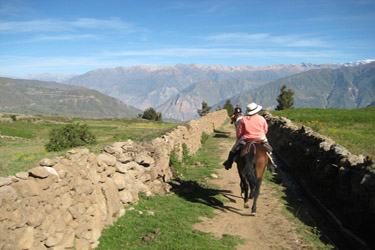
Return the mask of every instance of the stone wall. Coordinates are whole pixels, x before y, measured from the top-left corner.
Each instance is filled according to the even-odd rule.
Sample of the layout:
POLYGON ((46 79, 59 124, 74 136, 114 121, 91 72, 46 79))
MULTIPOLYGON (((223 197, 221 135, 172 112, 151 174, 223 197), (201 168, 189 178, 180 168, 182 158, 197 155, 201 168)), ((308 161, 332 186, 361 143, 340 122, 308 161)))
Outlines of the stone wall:
POLYGON ((27 172, 21 172, 9 177, 0 177, 0 249, 74 249, 78 250, 94 248, 99 244, 98 240, 103 229, 111 224, 126 212, 123 208, 125 204, 137 202, 140 191, 148 195, 157 194, 165 194, 169 189, 168 180, 173 176, 168 162, 172 151, 182 157, 182 145, 186 144, 190 154, 194 154, 201 146, 201 136, 203 132, 210 134, 216 128, 220 127, 228 117, 225 109, 207 115, 199 119, 191 121, 184 126, 179 126, 169 133, 160 138, 155 139, 149 144, 139 145, 131 141, 118 142, 104 148, 103 153, 96 155, 85 149, 72 149, 65 156, 52 159, 42 159, 37 167, 31 169, 27 172))
POLYGON ((331 139, 314 132, 308 127, 298 127, 289 120, 282 117, 274 117, 270 114, 266 112, 265 116, 269 124, 268 138, 276 153, 287 164, 287 169, 295 178, 304 187, 313 195, 341 221, 343 227, 339 229, 348 228, 354 232, 369 244, 375 247, 375 241, 373 237, 375 225, 375 164, 367 160, 362 156, 353 155, 343 147, 337 144, 331 139))

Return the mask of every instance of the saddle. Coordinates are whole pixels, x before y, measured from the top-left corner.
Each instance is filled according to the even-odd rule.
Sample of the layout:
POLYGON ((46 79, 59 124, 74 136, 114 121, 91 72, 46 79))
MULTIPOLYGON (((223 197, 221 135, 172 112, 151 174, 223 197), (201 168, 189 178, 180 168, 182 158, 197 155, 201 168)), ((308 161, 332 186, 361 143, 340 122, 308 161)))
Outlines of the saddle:
POLYGON ((246 147, 245 148, 245 153, 249 153, 251 150, 252 145, 254 148, 254 154, 256 153, 256 149, 255 144, 259 145, 264 148, 265 151, 269 153, 273 151, 273 149, 269 143, 268 142, 260 141, 240 141, 241 147, 242 148, 246 147))

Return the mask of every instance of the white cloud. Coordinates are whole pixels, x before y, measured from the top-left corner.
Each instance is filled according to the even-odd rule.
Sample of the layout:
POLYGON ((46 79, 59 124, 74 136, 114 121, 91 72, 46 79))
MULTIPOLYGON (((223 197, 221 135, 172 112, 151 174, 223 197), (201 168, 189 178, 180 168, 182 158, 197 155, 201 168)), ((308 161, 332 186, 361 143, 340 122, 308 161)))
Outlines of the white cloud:
POLYGON ((99 30, 97 29, 106 30, 112 30, 124 32, 135 32, 135 25, 131 23, 127 23, 118 18, 103 19, 85 18, 79 18, 73 21, 68 21, 52 19, 35 20, 25 21, 16 21, 0 22, 0 33, 14 33, 37 32, 58 32, 67 31, 74 32, 82 30, 99 30))
POLYGON ((223 48, 173 48, 169 49, 140 50, 139 51, 133 50, 118 52, 107 53, 106 56, 138 56, 142 57, 147 56, 159 56, 182 57, 220 57, 243 56, 269 56, 292 57, 320 57, 327 58, 339 55, 340 53, 336 51, 332 50, 326 51, 328 50, 320 51, 313 50, 303 51, 289 50, 285 50, 269 49, 271 50, 237 48, 233 49, 223 48))
POLYGON ((80 34, 76 35, 57 35, 53 36, 47 35, 42 35, 38 36, 33 39, 28 41, 28 42, 47 41, 64 41, 73 40, 92 39, 99 39, 98 35, 86 34, 80 34))
POLYGON ((205 39, 211 41, 224 44, 232 45, 237 45, 254 44, 266 46, 297 47, 317 47, 322 48, 327 47, 331 47, 330 43, 324 39, 320 37, 315 37, 311 35, 285 35, 281 36, 273 35, 266 33, 257 33, 253 34, 247 33, 221 33, 205 37, 205 39))

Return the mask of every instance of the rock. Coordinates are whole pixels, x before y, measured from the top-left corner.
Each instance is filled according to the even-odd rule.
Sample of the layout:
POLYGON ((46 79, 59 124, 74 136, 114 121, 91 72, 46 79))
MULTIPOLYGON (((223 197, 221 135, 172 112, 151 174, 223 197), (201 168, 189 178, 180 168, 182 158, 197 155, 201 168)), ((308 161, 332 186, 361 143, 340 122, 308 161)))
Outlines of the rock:
POLYGON ((135 146, 133 141, 129 139, 128 141, 124 143, 122 147, 125 152, 131 151, 129 152, 131 152, 135 150, 135 146))
POLYGON ((37 227, 41 225, 43 222, 45 218, 45 215, 39 211, 42 211, 41 208, 37 208, 31 215, 29 215, 27 224, 33 227, 37 227))
POLYGON ((3 199, 7 199, 14 200, 17 198, 17 192, 13 187, 9 186, 4 186, 0 187, 0 204, 3 199))
POLYGON ((128 190, 123 190, 119 192, 120 199, 123 204, 131 203, 133 200, 133 198, 130 191, 128 190))
POLYGON ((104 149, 104 151, 112 155, 115 154, 121 154, 123 151, 124 150, 120 147, 116 147, 106 146, 104 149))
POLYGON ((118 190, 123 190, 125 187, 126 186, 125 181, 124 175, 119 173, 114 173, 112 177, 112 179, 114 182, 118 190))
POLYGON ((37 183, 33 180, 27 179, 28 180, 23 180, 17 183, 15 183, 11 186, 16 189, 18 195, 19 195, 22 197, 36 196, 40 195, 41 190, 40 189, 37 183))
POLYGON ((43 159, 39 161, 39 165, 41 166, 45 166, 50 167, 54 165, 55 163, 54 161, 46 158, 43 158, 43 159))
POLYGON ((34 240, 34 228, 32 227, 24 227, 26 228, 21 228, 16 230, 15 232, 17 241, 18 241, 18 249, 29 249, 32 247, 34 240))
POLYGON ((9 185, 13 182, 12 181, 10 177, 0 177, 0 187, 7 185, 9 185))
POLYGON ((37 167, 30 170, 29 169, 29 173, 35 177, 41 178, 45 178, 49 176, 50 175, 54 175, 58 177, 59 176, 57 172, 54 168, 48 167, 37 167))
POLYGON ((51 247, 56 246, 61 243, 64 237, 64 233, 58 232, 56 232, 56 233, 48 237, 45 244, 47 247, 51 247))
POLYGON ((118 161, 122 163, 127 163, 134 160, 133 157, 134 153, 132 152, 127 152, 122 154, 116 155, 117 161, 118 161))
POLYGON ((116 215, 119 211, 121 207, 122 206, 117 188, 113 180, 111 179, 107 179, 107 180, 103 185, 104 190, 107 203, 107 211, 108 211, 106 223, 108 225, 112 224, 114 220, 117 216, 116 215))
POLYGON ((217 179, 219 177, 215 174, 211 174, 211 177, 215 179, 217 179))
POLYGON ((88 250, 92 249, 89 243, 86 239, 76 239, 75 244, 76 250, 88 250))
POLYGON ((113 156, 108 154, 99 154, 98 157, 98 159, 102 161, 108 166, 114 166, 116 162, 116 157, 113 156))
POLYGON ((29 174, 28 172, 18 172, 20 173, 16 173, 15 176, 20 179, 26 180, 28 178, 29 174))
POLYGON ((135 162, 145 167, 148 167, 154 165, 155 163, 154 159, 145 153, 139 153, 141 154, 137 154, 134 159, 135 162))
POLYGON ((136 171, 144 171, 144 168, 136 162, 132 161, 124 164, 118 163, 116 163, 116 166, 115 166, 118 172, 122 173, 126 173, 126 172, 131 170, 136 171))
POLYGON ((70 228, 69 227, 65 233, 63 240, 62 239, 64 250, 65 248, 72 249, 74 247, 74 243, 75 235, 74 230, 70 228))

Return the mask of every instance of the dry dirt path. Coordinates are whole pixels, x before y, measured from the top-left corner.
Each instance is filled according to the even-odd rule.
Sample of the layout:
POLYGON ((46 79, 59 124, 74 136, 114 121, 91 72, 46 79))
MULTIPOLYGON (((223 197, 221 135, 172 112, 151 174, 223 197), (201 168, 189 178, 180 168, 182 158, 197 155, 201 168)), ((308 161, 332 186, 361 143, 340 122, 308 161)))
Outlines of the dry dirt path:
MULTIPOLYGON (((218 215, 213 218, 200 218, 204 221, 193 226, 197 229, 206 232, 210 232, 214 233, 215 237, 221 238, 224 234, 238 235, 245 240, 245 244, 237 246, 237 249, 246 250, 285 249, 314 249, 305 243, 296 232, 294 224, 285 217, 282 213, 283 204, 280 202, 272 185, 264 181, 262 182, 260 194, 257 204, 257 216, 250 216, 250 208, 245 209, 243 200, 240 196, 239 177, 234 163, 232 169, 228 170, 222 169, 218 169, 219 178, 210 181, 218 186, 223 192, 228 201, 223 208, 214 210, 218 215)), ((227 155, 232 146, 232 142, 228 140, 220 146, 227 149, 221 157, 223 161, 226 159, 227 155)), ((225 127, 226 132, 235 132, 232 126, 225 127)), ((252 206, 252 199, 248 203, 252 206)))

